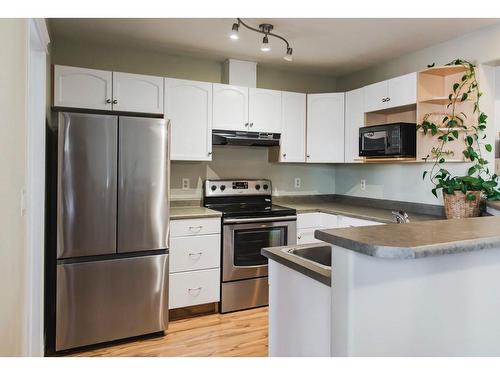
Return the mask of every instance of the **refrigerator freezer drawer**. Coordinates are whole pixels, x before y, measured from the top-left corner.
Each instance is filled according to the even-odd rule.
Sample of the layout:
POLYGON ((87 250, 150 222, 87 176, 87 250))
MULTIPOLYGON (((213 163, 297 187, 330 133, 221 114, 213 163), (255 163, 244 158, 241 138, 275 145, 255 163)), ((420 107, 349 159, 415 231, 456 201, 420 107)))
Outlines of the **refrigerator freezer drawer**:
POLYGON ((68 264, 57 265, 56 338, 56 351, 157 332, 165 331, 168 323, 168 254, 68 264))

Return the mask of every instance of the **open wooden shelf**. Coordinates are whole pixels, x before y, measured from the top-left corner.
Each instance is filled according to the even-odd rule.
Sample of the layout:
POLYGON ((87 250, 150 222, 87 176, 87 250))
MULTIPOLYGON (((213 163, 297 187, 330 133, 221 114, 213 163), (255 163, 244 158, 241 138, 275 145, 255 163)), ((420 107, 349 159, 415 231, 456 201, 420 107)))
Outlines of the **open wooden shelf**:
POLYGON ((449 65, 445 66, 439 66, 428 68, 420 72, 420 73, 425 74, 427 74, 439 76, 444 76, 451 75, 459 73, 463 73, 467 71, 467 70, 464 66, 460 65, 449 65))
MULTIPOLYGON (((419 103, 431 104, 446 105, 449 103, 449 97, 447 96, 441 96, 439 97, 435 97, 419 101, 419 103)), ((473 98, 468 98, 464 101, 459 100, 458 99, 457 104, 467 102, 473 101, 473 98)), ((452 98, 453 101, 456 98, 452 98)))
POLYGON ((390 158, 392 157, 371 157, 373 158, 365 157, 360 157, 353 160, 364 163, 393 163, 412 162, 416 162, 418 161, 414 158, 396 157, 390 158))
MULTIPOLYGON (((429 68, 418 73, 417 80, 417 123, 421 124, 429 113, 427 120, 438 125, 443 125, 442 119, 446 116, 450 117, 452 108, 448 108, 449 98, 454 83, 461 83, 462 76, 467 72, 467 68, 460 65, 451 65, 449 66, 441 66, 429 68)), ((473 130, 471 126, 477 126, 477 120, 473 114, 475 97, 471 96, 464 101, 458 99, 456 103, 456 113, 466 113, 465 125, 470 129, 450 128, 443 126, 438 129, 439 133, 443 133, 456 130, 460 132, 459 140, 452 142, 446 144, 445 150, 450 152, 449 158, 444 157, 447 162, 466 162, 463 158, 463 151, 465 147, 464 139, 467 133, 473 130)), ((441 142, 430 134, 424 135, 423 131, 417 131, 417 160, 421 160, 430 153, 434 147, 438 147, 441 142)), ((427 162, 431 163, 435 160, 429 159, 427 162)))

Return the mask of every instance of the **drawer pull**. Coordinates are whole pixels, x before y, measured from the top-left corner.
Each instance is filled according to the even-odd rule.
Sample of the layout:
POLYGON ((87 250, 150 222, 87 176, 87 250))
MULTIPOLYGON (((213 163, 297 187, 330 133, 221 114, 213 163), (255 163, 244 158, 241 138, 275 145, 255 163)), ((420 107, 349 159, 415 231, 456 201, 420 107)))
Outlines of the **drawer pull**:
POLYGON ((198 295, 198 293, 199 295, 202 289, 202 287, 197 287, 199 288, 188 288, 188 293, 193 295, 194 294, 198 295))
POLYGON ((199 257, 197 258, 201 257, 202 253, 203 254, 202 252, 199 252, 195 253, 189 253, 187 254, 191 257, 199 257))
POLYGON ((189 228, 189 230, 198 232, 201 231, 202 227, 203 229, 203 225, 198 225, 200 226, 191 226, 187 227, 189 228))

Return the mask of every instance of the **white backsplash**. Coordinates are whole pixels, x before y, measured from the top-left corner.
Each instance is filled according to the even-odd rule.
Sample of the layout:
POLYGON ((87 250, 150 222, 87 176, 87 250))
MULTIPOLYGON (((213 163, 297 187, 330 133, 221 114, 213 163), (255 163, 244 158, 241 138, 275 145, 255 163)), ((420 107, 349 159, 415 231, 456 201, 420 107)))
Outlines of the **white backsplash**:
POLYGON ((259 147, 213 146, 213 160, 209 162, 190 162, 172 161, 171 190, 173 199, 192 198, 202 198, 202 183, 205 179, 230 178, 266 178, 272 181, 274 195, 300 195, 333 194, 335 186, 334 176, 336 168, 332 165, 327 165, 299 163, 288 164, 268 162, 268 149, 259 147), (190 189, 182 190, 182 178, 190 178, 190 189), (297 189, 293 187, 295 177, 301 178, 301 187, 297 189))

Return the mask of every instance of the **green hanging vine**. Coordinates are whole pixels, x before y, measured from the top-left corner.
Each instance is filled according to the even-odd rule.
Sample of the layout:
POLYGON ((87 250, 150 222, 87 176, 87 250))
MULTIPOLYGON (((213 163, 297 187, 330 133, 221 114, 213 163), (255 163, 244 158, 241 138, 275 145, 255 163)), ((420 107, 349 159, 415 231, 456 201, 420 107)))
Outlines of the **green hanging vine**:
POLYGON ((417 130, 421 129, 425 135, 437 136, 438 144, 425 159, 427 161, 431 156, 434 161, 431 170, 423 172, 423 180, 428 176, 433 185, 432 192, 437 198, 439 189, 448 194, 452 194, 456 191, 463 192, 468 200, 475 200, 476 198, 472 191, 481 191, 487 200, 500 200, 500 193, 498 186, 498 176, 490 171, 487 160, 483 158, 482 149, 492 153, 492 145, 488 143, 485 144, 486 136, 485 132, 487 115, 480 108, 481 93, 476 75, 475 65, 465 60, 457 59, 446 65, 460 65, 464 67, 465 72, 460 81, 453 83, 452 92, 448 97, 447 112, 438 125, 430 119, 434 113, 429 113, 424 116, 422 123, 417 125, 417 130), (465 159, 473 163, 465 176, 453 176, 444 166, 446 157, 453 156, 453 152, 445 148, 451 142, 461 141, 460 132, 465 132, 463 154, 465 159), (473 115, 477 121, 471 126, 467 126, 467 115, 463 112, 458 112, 457 104, 468 100, 473 100, 473 115))

